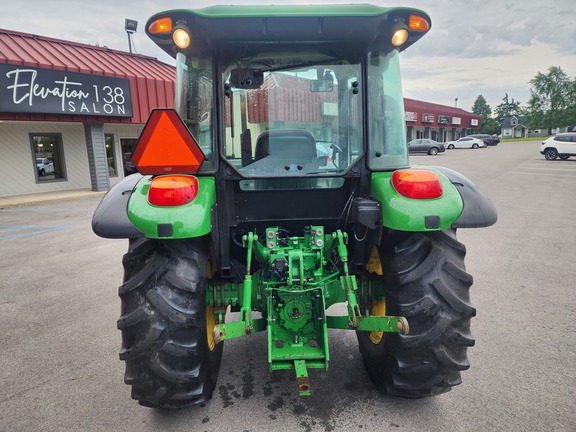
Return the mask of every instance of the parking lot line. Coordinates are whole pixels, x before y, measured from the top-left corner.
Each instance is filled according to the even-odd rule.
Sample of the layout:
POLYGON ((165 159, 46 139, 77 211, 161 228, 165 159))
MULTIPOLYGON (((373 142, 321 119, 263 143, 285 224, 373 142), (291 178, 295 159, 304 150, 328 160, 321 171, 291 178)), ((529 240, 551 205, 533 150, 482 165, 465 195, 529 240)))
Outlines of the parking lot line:
POLYGON ((0 226, 0 240, 4 240, 29 236, 50 232, 72 228, 71 226, 0 226), (3 235, 3 233, 12 232, 15 231, 25 231, 17 234, 3 235))
POLYGON ((514 171, 512 171, 508 173, 510 174, 529 175, 535 176, 533 175, 542 176, 565 177, 576 177, 576 175, 569 174, 565 174, 562 172, 551 174, 553 173, 540 173, 536 174, 532 172, 514 171))
POLYGON ((56 209, 40 209, 18 208, 12 209, 0 209, 0 213, 21 213, 19 212, 28 213, 78 213, 93 212, 93 209, 60 209, 62 210, 56 209))

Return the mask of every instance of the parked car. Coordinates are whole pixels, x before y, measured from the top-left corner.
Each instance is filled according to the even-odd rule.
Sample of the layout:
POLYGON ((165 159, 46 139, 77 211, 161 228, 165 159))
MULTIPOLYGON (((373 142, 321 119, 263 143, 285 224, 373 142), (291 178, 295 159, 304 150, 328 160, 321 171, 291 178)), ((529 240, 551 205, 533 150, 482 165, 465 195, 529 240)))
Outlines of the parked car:
POLYGON ((416 139, 408 142, 409 153, 417 153, 422 152, 426 153, 430 155, 435 155, 439 153, 445 151, 445 147, 443 143, 440 143, 431 139, 416 139))
POLYGON ((39 176, 43 176, 54 172, 54 165, 52 161, 50 159, 46 158, 36 158, 36 162, 38 173, 39 176))
POLYGON ((485 134, 470 134, 472 135, 468 135, 468 136, 476 138, 481 139, 484 141, 487 146, 493 146, 497 145, 500 141, 501 140, 497 137, 493 135, 485 134))
POLYGON ((481 139, 475 138, 470 136, 466 136, 459 139, 455 141, 450 141, 445 144, 448 149, 461 148, 470 148, 474 149, 479 148, 486 147, 485 142, 481 139))
POLYGON ((542 142, 540 152, 548 160, 554 160, 559 157, 561 160, 565 160, 572 156, 576 156, 576 132, 569 132, 567 133, 559 133, 553 136, 548 137, 545 141, 542 142))

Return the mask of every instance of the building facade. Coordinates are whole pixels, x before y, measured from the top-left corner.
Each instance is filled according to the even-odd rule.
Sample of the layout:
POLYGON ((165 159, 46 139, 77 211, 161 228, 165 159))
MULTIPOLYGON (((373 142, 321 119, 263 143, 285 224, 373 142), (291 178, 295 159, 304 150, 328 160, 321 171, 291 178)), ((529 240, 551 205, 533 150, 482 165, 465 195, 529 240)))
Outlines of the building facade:
POLYGON ((481 126, 480 120, 480 116, 474 114, 458 108, 406 98, 404 100, 407 130, 407 140, 429 138, 439 142, 451 141, 473 133, 477 133, 481 126))
POLYGON ((173 106, 175 75, 175 68, 150 57, 8 30, 0 30, 0 196, 7 196, 88 188, 97 191, 106 191, 120 179, 134 171, 129 158, 132 148, 138 138, 151 109, 173 106))

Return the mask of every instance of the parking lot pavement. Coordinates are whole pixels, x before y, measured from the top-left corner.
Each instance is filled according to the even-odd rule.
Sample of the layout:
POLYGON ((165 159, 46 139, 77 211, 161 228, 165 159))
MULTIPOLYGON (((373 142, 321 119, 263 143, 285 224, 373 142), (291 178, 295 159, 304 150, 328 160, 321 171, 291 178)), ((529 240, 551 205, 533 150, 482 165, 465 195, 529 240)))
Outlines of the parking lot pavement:
POLYGON ((78 190, 51 192, 23 195, 0 197, 0 209, 4 209, 49 202, 71 200, 81 198, 87 198, 94 197, 101 198, 106 192, 94 192, 88 189, 80 189, 78 190))

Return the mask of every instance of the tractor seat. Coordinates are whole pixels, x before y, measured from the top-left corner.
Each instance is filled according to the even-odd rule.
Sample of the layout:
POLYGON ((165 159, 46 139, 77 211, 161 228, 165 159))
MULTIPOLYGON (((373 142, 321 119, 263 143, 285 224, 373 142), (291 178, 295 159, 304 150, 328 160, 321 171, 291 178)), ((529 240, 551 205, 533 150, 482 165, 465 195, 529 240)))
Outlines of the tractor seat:
POLYGON ((277 130, 273 131, 267 131, 260 134, 256 141, 255 156, 255 161, 268 156, 281 162, 286 163, 298 163, 302 164, 309 163, 313 163, 317 158, 316 142, 313 135, 308 130, 277 130))

